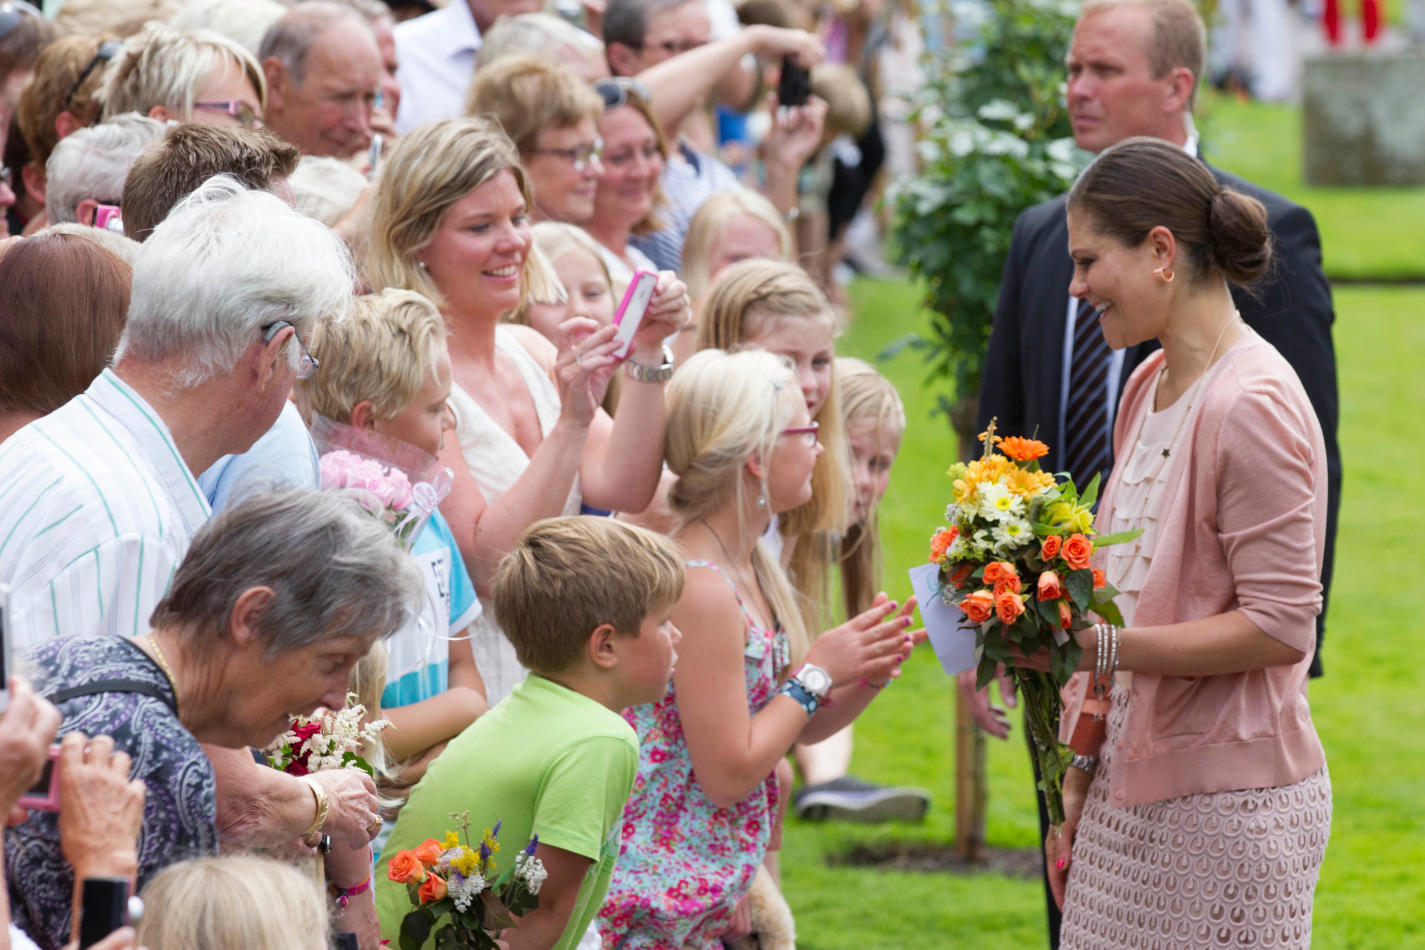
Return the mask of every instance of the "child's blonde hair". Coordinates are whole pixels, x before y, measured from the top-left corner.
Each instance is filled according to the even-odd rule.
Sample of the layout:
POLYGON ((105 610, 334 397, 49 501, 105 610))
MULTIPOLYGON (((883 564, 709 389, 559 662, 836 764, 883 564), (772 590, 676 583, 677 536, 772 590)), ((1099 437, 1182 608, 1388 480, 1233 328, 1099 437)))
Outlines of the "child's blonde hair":
POLYGON ((137 927, 136 944, 155 950, 248 950, 259 947, 269 950, 317 950, 327 945, 328 913, 326 898, 316 881, 287 863, 247 854, 202 857, 170 865, 147 883, 142 893, 146 910, 137 927))
POLYGON ((638 636, 642 622, 657 610, 670 609, 682 595, 684 576, 681 559, 672 541, 661 535, 611 518, 576 516, 540 520, 530 527, 500 563, 492 580, 491 605, 498 623, 514 647, 519 662, 536 674, 549 675, 566 671, 578 662, 595 628, 609 623, 619 635, 638 636))
POLYGON ((346 318, 326 320, 315 330, 309 350, 320 363, 317 372, 294 387, 296 405, 309 425, 315 413, 345 424, 357 403, 371 400, 376 418, 391 419, 409 405, 425 383, 446 348, 447 330, 443 319, 432 301, 413 291, 389 289, 356 298, 346 318))
MULTIPOLYGON (((893 385, 866 362, 850 357, 836 359, 836 384, 839 388, 845 430, 849 438, 857 432, 868 429, 893 438, 898 444, 906 427, 905 411, 899 396, 893 385)), ((880 585, 882 548, 879 534, 877 508, 867 511, 863 521, 851 523, 841 540, 839 554, 842 594, 848 618, 870 608, 880 585)))
MULTIPOLYGON (((779 516, 779 529, 788 550, 784 559, 802 598, 802 613, 808 631, 824 630, 830 607, 829 566, 833 559, 834 540, 844 534, 848 522, 852 492, 847 449, 833 365, 831 390, 815 418, 819 425, 819 438, 825 449, 813 470, 813 497, 808 504, 779 516)), ((794 263, 749 259, 729 266, 719 274, 705 300, 699 324, 697 348, 737 349, 785 320, 820 321, 835 334, 840 330, 839 319, 824 294, 808 274, 794 263)))
MULTIPOLYGON (((712 348, 695 353, 674 375, 667 392, 665 449, 668 466, 678 477, 669 492, 668 503, 683 525, 730 504, 740 513, 747 510, 743 470, 750 457, 769 459, 782 430, 787 427, 802 396, 787 361, 769 352, 754 349, 731 353, 712 348)), ((797 595, 776 557, 759 537, 751 558, 758 585, 791 641, 794 662, 799 662, 809 644, 809 633, 797 595)), ((758 529, 744 522, 738 530, 744 537, 758 529)))
POLYGON ((790 261, 793 253, 792 237, 784 221, 771 202, 759 193, 743 188, 716 193, 704 201, 690 221, 683 246, 681 275, 686 285, 691 300, 699 302, 707 290, 713 276, 710 272, 714 247, 723 236, 732 218, 744 214, 761 221, 777 236, 778 260, 790 261))

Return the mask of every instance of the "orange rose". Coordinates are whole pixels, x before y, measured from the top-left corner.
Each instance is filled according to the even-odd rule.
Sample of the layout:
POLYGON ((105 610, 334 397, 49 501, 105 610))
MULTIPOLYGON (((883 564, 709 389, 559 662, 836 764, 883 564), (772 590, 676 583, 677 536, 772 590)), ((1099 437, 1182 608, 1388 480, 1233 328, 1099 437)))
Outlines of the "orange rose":
POLYGON ((1106 577, 1104 571, 1093 567, 1092 572, 1094 589, 1101 589, 1106 587, 1106 577))
POLYGON ((437 901, 445 897, 447 893, 447 885, 444 879, 436 874, 429 874, 418 890, 418 897, 421 903, 427 903, 437 901))
POLYGON ((1042 601, 1051 601, 1064 596, 1062 585, 1058 575, 1052 571, 1046 571, 1039 576, 1037 583, 1037 600, 1042 601))
POLYGON ((958 528, 952 527, 948 529, 938 529, 932 539, 929 561, 937 562, 943 558, 958 536, 958 528))
POLYGON ((1000 439, 998 447, 1005 455, 1016 461, 1029 461, 1043 457, 1048 453, 1048 446, 1042 442, 1035 440, 1017 436, 1010 436, 1000 439))
POLYGON ((1041 547, 1041 556, 1045 561, 1049 561, 1055 558, 1059 553, 1062 541, 1061 537, 1057 535, 1050 535, 1043 540, 1041 547))
POLYGON ((1082 534, 1077 533, 1070 536, 1063 544, 1063 557, 1072 570, 1080 570, 1089 567, 1089 562, 1093 549, 1093 544, 1082 534))
POLYGON ((388 863, 388 878, 394 882, 400 883, 423 882, 427 875, 424 867, 414 851, 408 850, 401 850, 388 863))
POLYGON ((1005 625, 1011 625, 1025 610, 1024 603, 1019 595, 1008 591, 1004 591, 994 597, 994 607, 999 618, 1005 625))
POLYGON ((412 851, 425 867, 432 867, 437 864, 444 849, 441 844, 433 838, 429 838, 412 851))
POLYGON ((1068 600, 1060 600, 1058 606, 1060 619, 1059 628, 1066 630, 1070 628, 1072 621, 1072 615, 1070 606, 1068 600))
POLYGON ((1005 591, 1016 594, 1021 592, 1022 587, 1020 578, 1016 575, 1003 578, 995 584, 993 591, 996 596, 1005 591))
POLYGON ((976 624, 983 623, 989 619, 993 612, 995 605, 995 598, 988 590, 980 590, 972 593, 957 604, 970 621, 976 624))
POLYGON ((1011 578, 1018 579, 1017 571, 1013 564, 1003 561, 993 561, 986 566, 983 573, 983 581, 989 585, 998 585, 1001 581, 1011 578))
POLYGON ((963 564, 950 576, 950 582, 957 586, 963 582, 973 571, 973 565, 969 564, 963 564))

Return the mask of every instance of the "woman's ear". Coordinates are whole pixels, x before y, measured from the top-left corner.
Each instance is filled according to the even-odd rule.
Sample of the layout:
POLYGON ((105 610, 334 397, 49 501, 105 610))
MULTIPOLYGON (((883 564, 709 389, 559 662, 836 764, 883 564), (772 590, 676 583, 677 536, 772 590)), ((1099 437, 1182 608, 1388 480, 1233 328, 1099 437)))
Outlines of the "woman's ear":
POLYGON ((745 464, 748 472, 752 477, 760 481, 767 475, 760 454, 754 454, 749 456, 745 464))
POLYGON ((1149 233, 1146 239, 1153 255, 1155 265, 1172 271, 1175 258, 1176 248, 1175 237, 1169 229, 1161 225, 1153 228, 1149 233))
POLYGON ((262 614, 275 598, 275 593, 269 587, 259 586, 244 590, 235 601, 229 617, 228 632, 238 646, 246 646, 259 640, 261 636, 259 626, 262 614))

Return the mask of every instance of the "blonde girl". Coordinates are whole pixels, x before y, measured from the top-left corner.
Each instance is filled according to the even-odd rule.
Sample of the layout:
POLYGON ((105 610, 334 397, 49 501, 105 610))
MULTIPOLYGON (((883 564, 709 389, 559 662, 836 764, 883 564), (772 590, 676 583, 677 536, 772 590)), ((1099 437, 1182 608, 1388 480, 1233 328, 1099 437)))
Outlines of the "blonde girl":
POLYGON ((780 556, 801 595, 801 612, 805 629, 822 629, 829 614, 829 571, 835 539, 846 533, 851 509, 848 457, 835 381, 834 342, 840 328, 836 314, 817 284, 796 264, 758 259, 731 264, 720 274, 707 295, 699 325, 697 349, 761 348, 790 360, 810 418, 819 425, 819 438, 825 449, 815 468, 812 494, 808 502, 779 516, 774 544, 780 543, 780 556))
POLYGON ((851 522, 839 545, 838 558, 846 616, 853 616, 871 606, 881 576, 881 543, 877 524, 879 504, 887 489, 890 469, 898 453, 906 424, 904 408, 895 387, 870 365, 856 358, 837 358, 835 368, 846 438, 851 455, 853 495, 851 522))
POLYGON ((717 948, 766 851, 781 795, 773 771, 796 740, 823 738, 848 724, 898 671, 912 644, 908 613, 880 594, 872 608, 810 643, 792 585, 764 538, 773 516, 803 506, 811 499, 815 466, 823 451, 803 396, 786 361, 769 352, 708 350, 694 355, 670 383, 666 442, 669 466, 677 477, 668 499, 680 523, 673 536, 688 556, 686 586, 672 616, 682 635, 672 687, 659 703, 631 708, 626 714, 640 734, 639 774, 624 814, 623 847, 600 918, 606 945, 624 948, 661 947, 717 948))

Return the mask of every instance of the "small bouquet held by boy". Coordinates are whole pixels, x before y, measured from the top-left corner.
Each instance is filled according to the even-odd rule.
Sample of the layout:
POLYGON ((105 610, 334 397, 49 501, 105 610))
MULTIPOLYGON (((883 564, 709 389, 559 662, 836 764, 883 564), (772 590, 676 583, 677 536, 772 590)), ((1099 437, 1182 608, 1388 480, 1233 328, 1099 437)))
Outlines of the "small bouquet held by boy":
POLYGON ((352 492, 370 514, 386 522, 404 548, 410 550, 417 536, 439 504, 450 491, 453 474, 449 468, 439 467, 436 459, 421 448, 371 430, 361 429, 315 414, 312 419, 310 433, 318 449, 322 489, 352 492))
POLYGON ((522 851, 516 854, 510 870, 500 876, 494 855, 501 849, 498 839, 501 821, 487 829, 477 848, 469 845, 469 812, 450 815, 461 826, 461 834, 447 830, 443 842, 429 838, 416 848, 397 852, 388 862, 388 876, 393 882, 405 884, 413 909, 404 915, 399 930, 400 950, 419 950, 433 934, 435 948, 472 948, 476 950, 496 950, 499 931, 515 927, 514 916, 523 916, 538 907, 538 894, 548 872, 535 854, 539 838, 536 834, 522 851))
MULTIPOLYGON (((1117 630, 1123 619, 1112 601, 1117 592, 1089 562, 1095 549, 1135 539, 1139 530, 1096 536, 1092 508, 1100 488, 1097 474, 1081 492, 1065 472, 1057 476, 1041 470, 1038 460, 1049 452, 1044 442, 1017 436, 999 437, 993 421, 979 439, 985 444, 981 458, 949 468, 955 495, 945 514, 948 525, 937 529, 931 541, 930 562, 936 565, 943 602, 957 607, 974 627, 978 688, 986 688, 1002 664, 1009 669, 1025 707, 1027 728, 1033 740, 1041 778, 1040 787, 1052 825, 1063 824, 1062 785, 1073 751, 1058 741, 1062 688, 1076 669, 1083 651, 1071 634, 1091 626, 1096 628, 1100 670, 1112 669, 1117 630), (1024 664, 1027 657, 1042 660, 1047 655, 1047 672, 1024 664)), ((1101 696, 1110 685, 1107 675, 1095 677, 1095 691, 1101 696)))

